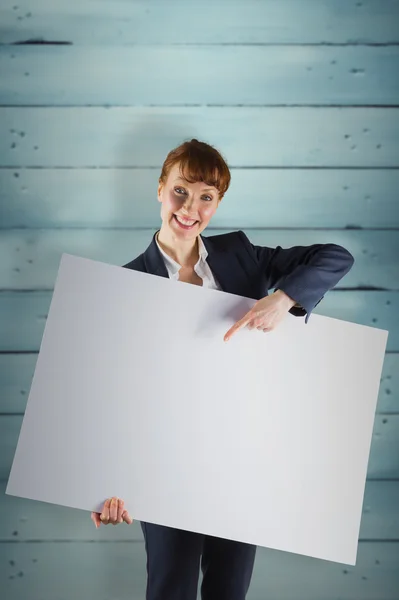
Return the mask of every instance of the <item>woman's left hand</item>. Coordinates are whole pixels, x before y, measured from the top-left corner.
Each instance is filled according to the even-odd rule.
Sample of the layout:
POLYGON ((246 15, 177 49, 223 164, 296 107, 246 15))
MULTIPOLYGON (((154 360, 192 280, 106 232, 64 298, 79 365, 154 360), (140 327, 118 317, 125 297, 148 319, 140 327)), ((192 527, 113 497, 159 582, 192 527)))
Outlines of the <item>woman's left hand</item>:
POLYGON ((249 312, 241 319, 232 326, 227 332, 224 337, 224 341, 228 341, 236 332, 247 325, 249 329, 254 329, 255 327, 259 330, 265 332, 273 330, 283 320, 290 308, 296 304, 296 301, 289 297, 286 293, 281 290, 277 290, 276 292, 257 301, 249 312))

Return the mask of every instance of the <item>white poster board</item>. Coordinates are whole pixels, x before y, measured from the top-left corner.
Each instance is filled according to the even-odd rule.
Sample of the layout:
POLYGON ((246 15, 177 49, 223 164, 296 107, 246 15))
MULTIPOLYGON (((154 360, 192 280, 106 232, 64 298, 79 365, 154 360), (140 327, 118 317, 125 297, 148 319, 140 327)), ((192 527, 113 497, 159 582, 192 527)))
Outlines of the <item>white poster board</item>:
POLYGON ((308 322, 289 314, 275 330, 267 333, 243 328, 227 342, 222 341, 226 331, 254 305, 255 300, 94 261, 63 254, 6 493, 83 510, 99 512, 106 498, 120 496, 134 519, 347 564, 355 565, 366 475, 378 392, 388 331, 314 314, 308 322))

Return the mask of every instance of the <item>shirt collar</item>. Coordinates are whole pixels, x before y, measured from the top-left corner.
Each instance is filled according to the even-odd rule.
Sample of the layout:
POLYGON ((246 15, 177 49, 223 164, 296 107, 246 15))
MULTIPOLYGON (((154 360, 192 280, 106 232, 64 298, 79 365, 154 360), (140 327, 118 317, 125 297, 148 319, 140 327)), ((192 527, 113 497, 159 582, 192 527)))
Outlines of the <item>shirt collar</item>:
MULTIPOLYGON (((181 265, 178 263, 168 255, 164 251, 159 244, 157 239, 158 231, 155 236, 155 240, 159 250, 167 263, 170 267, 174 274, 180 271, 181 265)), ((199 250, 199 258, 195 266, 198 266, 200 262, 205 262, 208 255, 208 253, 206 249, 203 241, 200 235, 198 236, 199 250)))

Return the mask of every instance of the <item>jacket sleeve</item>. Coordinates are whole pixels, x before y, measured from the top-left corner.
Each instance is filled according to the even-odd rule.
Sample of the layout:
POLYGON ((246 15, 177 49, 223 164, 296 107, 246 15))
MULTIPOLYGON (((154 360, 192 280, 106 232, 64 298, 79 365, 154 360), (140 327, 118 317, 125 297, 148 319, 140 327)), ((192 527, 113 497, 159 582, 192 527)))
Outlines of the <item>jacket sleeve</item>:
POLYGON ((243 231, 239 231, 241 238, 266 279, 267 283, 267 289, 280 289, 299 304, 292 307, 289 312, 296 316, 302 316, 306 314, 305 323, 307 323, 312 311, 324 297, 325 293, 335 287, 340 280, 349 272, 354 263, 354 258, 350 252, 343 247, 332 243, 303 246, 295 246, 285 249, 279 246, 272 248, 253 245, 243 231))

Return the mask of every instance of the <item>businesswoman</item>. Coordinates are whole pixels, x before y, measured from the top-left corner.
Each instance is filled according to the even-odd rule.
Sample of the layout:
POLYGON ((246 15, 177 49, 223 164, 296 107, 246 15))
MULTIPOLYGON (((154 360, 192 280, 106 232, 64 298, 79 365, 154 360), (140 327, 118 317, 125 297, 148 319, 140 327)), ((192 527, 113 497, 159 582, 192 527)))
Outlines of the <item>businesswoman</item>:
MULTIPOLYGON (((274 248, 253 245, 242 231, 207 237, 201 235, 210 222, 230 184, 230 171, 221 154, 209 144, 193 139, 170 151, 164 162, 159 180, 158 200, 161 204, 162 226, 154 235, 148 248, 124 267, 169 278, 173 280, 225 291, 257 300, 252 309, 227 331, 224 338, 226 342, 244 326, 266 333, 276 328, 289 312, 308 321, 311 312, 329 290, 335 286, 354 264, 353 256, 343 247, 333 244, 317 244, 284 249, 279 246, 274 248), (268 290, 274 288, 274 292, 268 296, 268 290)), ((201 591, 202 600, 244 600, 248 591, 255 561, 256 546, 154 524, 141 522, 147 556, 147 587, 146 600, 196 600, 200 565, 203 575, 201 591)), ((92 513, 92 518, 97 528, 101 524, 133 522, 121 499, 106 500, 102 513, 92 513)), ((245 201, 243 197, 243 220, 245 220, 245 201)))

